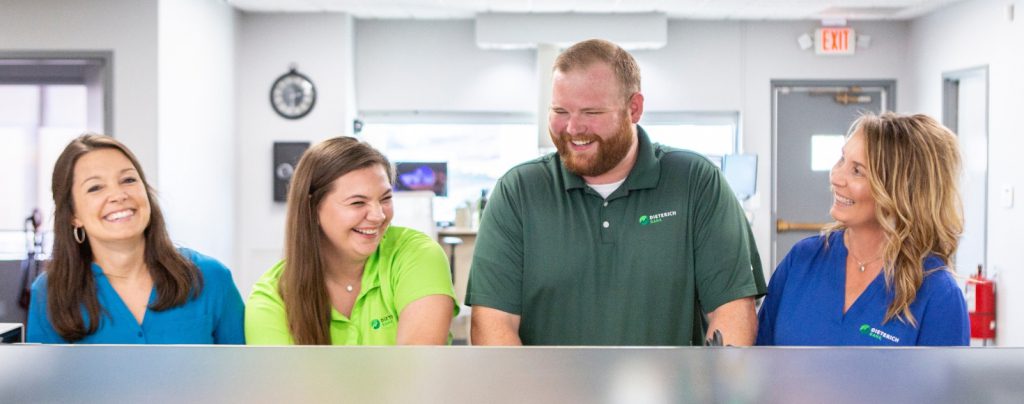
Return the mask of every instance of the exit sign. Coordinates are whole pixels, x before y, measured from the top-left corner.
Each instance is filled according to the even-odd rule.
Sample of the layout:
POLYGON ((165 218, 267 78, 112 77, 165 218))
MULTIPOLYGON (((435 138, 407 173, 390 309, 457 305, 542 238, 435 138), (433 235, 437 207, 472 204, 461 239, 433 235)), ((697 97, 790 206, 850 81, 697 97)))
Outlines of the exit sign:
POLYGON ((820 55, 850 55, 854 54, 856 43, 855 33, 852 28, 844 27, 834 27, 832 28, 821 28, 816 30, 816 53, 820 55))

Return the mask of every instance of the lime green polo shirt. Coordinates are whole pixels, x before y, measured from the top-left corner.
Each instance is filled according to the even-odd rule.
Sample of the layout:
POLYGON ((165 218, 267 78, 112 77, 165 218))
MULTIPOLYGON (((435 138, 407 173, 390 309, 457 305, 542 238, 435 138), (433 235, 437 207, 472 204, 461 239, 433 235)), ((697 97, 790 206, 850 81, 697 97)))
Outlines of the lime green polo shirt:
MULTIPOLYGON (((447 258, 439 244, 424 234, 408 228, 389 226, 375 254, 369 257, 365 265, 359 294, 353 306, 350 318, 331 308, 330 334, 333 345, 395 345, 400 314, 409 303, 428 295, 445 295, 455 299, 447 258)), ((247 345, 290 345, 294 343, 288 327, 285 307, 278 288, 280 278, 287 265, 282 260, 265 273, 255 285, 246 305, 245 316, 245 332, 247 345)), ((457 303, 453 315, 458 313, 457 303)))
POLYGON ((476 242, 465 304, 486 306, 521 316, 519 334, 525 345, 700 345, 707 327, 705 314, 734 299, 764 295, 765 283, 753 236, 739 203, 717 168, 702 155, 652 144, 641 127, 637 161, 623 184, 605 199, 585 184, 582 178, 565 169, 556 153, 514 167, 499 180, 485 211, 476 242))

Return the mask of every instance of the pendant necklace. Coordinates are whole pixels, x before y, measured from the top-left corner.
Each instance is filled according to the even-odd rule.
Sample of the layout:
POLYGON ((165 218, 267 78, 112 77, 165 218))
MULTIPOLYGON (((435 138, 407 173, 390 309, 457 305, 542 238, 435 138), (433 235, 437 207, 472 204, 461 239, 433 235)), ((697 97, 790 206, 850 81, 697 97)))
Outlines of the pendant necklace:
MULTIPOLYGON (((351 293, 352 291, 353 293, 354 288, 352 284, 347 284, 345 288, 347 292, 351 293)), ((863 272, 863 269, 862 270, 863 272)))
POLYGON ((848 249, 848 250, 858 265, 859 272, 863 273, 866 269, 866 265, 873 263, 881 259, 882 255, 868 261, 861 261, 860 259, 852 250, 848 249))

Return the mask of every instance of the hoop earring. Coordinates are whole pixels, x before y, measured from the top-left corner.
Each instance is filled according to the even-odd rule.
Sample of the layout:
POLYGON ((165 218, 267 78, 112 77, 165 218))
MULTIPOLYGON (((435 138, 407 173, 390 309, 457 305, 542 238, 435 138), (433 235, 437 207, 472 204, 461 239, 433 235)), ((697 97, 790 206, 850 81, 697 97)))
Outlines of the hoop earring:
POLYGON ((75 240, 78 244, 83 244, 86 239, 86 234, 84 228, 85 227, 77 227, 73 228, 73 236, 75 240), (81 229, 81 235, 78 234, 81 229))

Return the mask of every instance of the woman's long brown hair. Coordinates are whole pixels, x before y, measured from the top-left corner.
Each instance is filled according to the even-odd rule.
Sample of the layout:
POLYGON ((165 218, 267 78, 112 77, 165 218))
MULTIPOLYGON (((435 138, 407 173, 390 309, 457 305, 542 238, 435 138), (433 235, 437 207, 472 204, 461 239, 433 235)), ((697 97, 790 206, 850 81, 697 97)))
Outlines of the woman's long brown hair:
POLYGON ((330 330, 331 305, 324 278, 326 265, 320 252, 320 247, 324 237, 318 219, 318 208, 325 196, 331 192, 334 180, 350 172, 372 166, 382 166, 388 174, 388 178, 393 181, 393 173, 390 163, 384 155, 367 144, 350 137, 336 137, 324 141, 308 149, 300 159, 290 183, 288 193, 285 244, 285 266, 279 285, 279 290, 285 305, 289 328, 295 343, 302 345, 331 345, 330 330))
MULTIPOLYGON (((885 235, 882 253, 886 285, 894 291, 894 299, 887 310, 884 321, 896 318, 916 326, 916 321, 910 309, 925 276, 923 262, 930 255, 936 255, 944 262, 946 271, 955 268, 953 260, 963 228, 962 206, 958 187, 961 160, 957 138, 951 131, 926 115, 899 115, 892 113, 885 113, 879 116, 868 114, 861 117, 852 126, 851 135, 858 130, 863 133, 872 195, 876 204, 876 217, 885 235)), ((837 223, 826 231, 842 229, 837 223)))
POLYGON ((57 333, 68 342, 78 341, 95 332, 99 327, 102 308, 97 297, 97 290, 91 266, 94 259, 89 239, 80 244, 73 239, 74 200, 72 194, 74 168, 80 157, 95 150, 106 149, 117 150, 130 160, 146 189, 151 211, 150 222, 144 231, 145 247, 144 259, 157 293, 157 299, 149 309, 160 311, 179 306, 199 295, 203 286, 203 279, 197 267, 176 250, 166 230, 166 225, 153 188, 149 184, 137 159, 127 147, 111 137, 87 133, 71 141, 57 159, 52 176, 52 190, 55 206, 53 253, 47 271, 47 300, 49 320, 57 333), (87 325, 82 313, 83 307, 88 315, 87 325))

